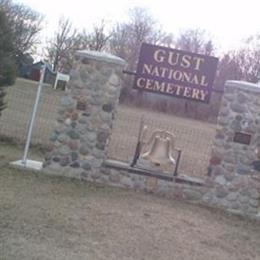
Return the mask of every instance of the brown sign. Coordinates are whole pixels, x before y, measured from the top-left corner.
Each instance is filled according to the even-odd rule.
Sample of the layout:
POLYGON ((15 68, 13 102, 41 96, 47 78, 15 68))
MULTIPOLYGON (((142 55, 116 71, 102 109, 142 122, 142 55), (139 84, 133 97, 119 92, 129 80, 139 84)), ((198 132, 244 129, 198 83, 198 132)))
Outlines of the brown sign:
POLYGON ((141 49, 134 85, 135 89, 143 90, 156 93, 195 100, 203 102, 209 102, 213 83, 217 67, 218 59, 214 57, 202 55, 184 51, 164 47, 143 43, 141 49))

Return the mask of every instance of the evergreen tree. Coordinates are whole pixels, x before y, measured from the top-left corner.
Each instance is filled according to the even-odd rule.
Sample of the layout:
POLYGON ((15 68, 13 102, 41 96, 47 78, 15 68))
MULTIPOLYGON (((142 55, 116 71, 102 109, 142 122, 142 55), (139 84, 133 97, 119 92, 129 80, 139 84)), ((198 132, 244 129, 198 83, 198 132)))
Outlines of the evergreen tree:
POLYGON ((1 117, 1 113, 6 106, 6 103, 4 102, 4 98, 6 94, 5 88, 13 84, 15 79, 15 70, 14 53, 13 36, 11 28, 7 18, 5 14, 1 9, 0 12, 0 115, 1 117))

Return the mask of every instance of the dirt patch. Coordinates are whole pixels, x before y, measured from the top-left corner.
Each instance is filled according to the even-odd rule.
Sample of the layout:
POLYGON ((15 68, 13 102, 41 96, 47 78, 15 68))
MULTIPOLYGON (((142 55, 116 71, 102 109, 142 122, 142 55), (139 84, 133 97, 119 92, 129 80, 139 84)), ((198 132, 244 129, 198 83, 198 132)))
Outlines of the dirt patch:
POLYGON ((213 259, 243 260, 248 259, 260 259, 260 227, 258 223, 210 209, 177 201, 160 198, 147 194, 106 187, 100 187, 83 182, 45 176, 3 167, 0 172, 0 259, 45 259, 118 259, 122 260, 139 259, 156 259, 171 260, 192 259, 196 260, 213 259))

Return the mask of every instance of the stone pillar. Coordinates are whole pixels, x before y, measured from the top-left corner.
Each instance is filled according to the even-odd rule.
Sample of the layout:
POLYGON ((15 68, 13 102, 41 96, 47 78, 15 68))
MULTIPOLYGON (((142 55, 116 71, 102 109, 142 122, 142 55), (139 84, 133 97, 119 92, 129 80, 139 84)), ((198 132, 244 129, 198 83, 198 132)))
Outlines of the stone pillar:
POLYGON ((68 84, 68 91, 61 101, 61 105, 58 111, 57 126, 50 139, 49 151, 47 154, 44 165, 44 171, 54 174, 87 179, 91 176, 94 177, 99 175, 100 168, 106 157, 107 145, 116 111, 120 93, 120 78, 125 62, 121 58, 108 54, 90 51, 78 51, 71 74, 71 78, 68 84))
POLYGON ((258 160, 255 149, 260 146, 260 86, 246 82, 232 81, 227 81, 225 88, 220 109, 218 121, 216 137, 213 146, 212 155, 209 168, 209 183, 211 187, 210 191, 204 196, 204 200, 209 203, 228 208, 241 213, 250 214, 259 214, 260 172, 254 170, 253 164, 258 160))

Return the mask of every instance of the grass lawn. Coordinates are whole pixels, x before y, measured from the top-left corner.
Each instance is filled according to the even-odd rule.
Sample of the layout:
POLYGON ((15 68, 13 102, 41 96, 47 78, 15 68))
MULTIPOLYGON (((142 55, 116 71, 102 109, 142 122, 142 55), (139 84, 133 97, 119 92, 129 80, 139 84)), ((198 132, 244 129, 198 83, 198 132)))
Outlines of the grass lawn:
MULTIPOLYGON (((20 78, 18 78, 15 84, 7 89, 7 95, 6 99, 8 107, 4 110, 0 120, 0 135, 11 138, 21 143, 24 143, 26 139, 27 131, 33 108, 36 96, 38 86, 37 82, 20 78)), ((38 109, 32 137, 32 142, 35 144, 43 144, 48 141, 49 137, 55 126, 59 102, 61 97, 65 93, 59 90, 53 90, 50 85, 44 85, 41 96, 38 109)))
POLYGON ((48 260, 76 260, 80 259, 101 260, 105 259, 126 260, 210 260, 260 260, 260 226, 258 222, 251 221, 216 210, 175 200, 170 200, 143 193, 93 185, 88 183, 69 179, 52 177, 11 168, 6 164, 10 160, 16 159, 20 152, 17 148, 0 143, 0 150, 0 260, 31 260, 35 259, 48 260))

